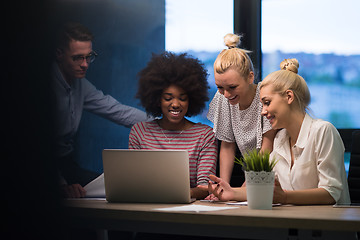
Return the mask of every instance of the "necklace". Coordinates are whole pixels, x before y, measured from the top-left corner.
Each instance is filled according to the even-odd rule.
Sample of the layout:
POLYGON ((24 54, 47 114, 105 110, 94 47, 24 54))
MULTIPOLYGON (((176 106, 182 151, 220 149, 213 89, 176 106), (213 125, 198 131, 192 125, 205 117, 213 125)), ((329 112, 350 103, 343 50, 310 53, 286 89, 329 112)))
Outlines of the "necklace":
POLYGON ((168 143, 172 143, 170 142, 176 138, 176 137, 181 135, 185 129, 186 122, 184 122, 184 126, 180 133, 174 136, 173 138, 169 139, 165 133, 164 133, 163 129, 160 125, 159 121, 158 120, 158 124, 163 135, 166 139, 168 142, 168 143))
POLYGON ((162 133, 166 139, 167 139, 168 143, 172 143, 170 142, 175 139, 175 138, 183 133, 184 129, 178 134, 172 138, 170 140, 163 131, 162 128, 160 128, 162 133))

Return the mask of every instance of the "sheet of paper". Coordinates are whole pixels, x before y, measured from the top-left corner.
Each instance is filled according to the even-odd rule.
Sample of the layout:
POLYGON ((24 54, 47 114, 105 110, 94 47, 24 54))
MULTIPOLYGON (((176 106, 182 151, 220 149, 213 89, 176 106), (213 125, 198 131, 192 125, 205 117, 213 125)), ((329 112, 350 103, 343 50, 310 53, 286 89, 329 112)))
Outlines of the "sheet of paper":
POLYGON ((174 207, 164 208, 157 208, 153 210, 163 211, 167 211, 186 212, 198 212, 213 211, 226 210, 231 209, 235 209, 238 207, 228 207, 230 206, 225 207, 215 206, 208 206, 192 204, 191 205, 187 205, 174 207))
POLYGON ((84 188, 86 191, 86 196, 84 197, 91 198, 104 198, 105 196, 104 176, 104 175, 105 174, 102 174, 86 185, 84 188))
MULTIPOLYGON (((242 206, 246 206, 248 205, 247 201, 242 201, 244 202, 228 202, 227 205, 231 205, 242 206)), ((273 207, 277 206, 281 206, 281 204, 279 203, 277 204, 272 204, 273 207)))
POLYGON ((247 206, 248 205, 247 201, 243 201, 245 202, 228 202, 227 205, 234 205, 243 206, 247 206))

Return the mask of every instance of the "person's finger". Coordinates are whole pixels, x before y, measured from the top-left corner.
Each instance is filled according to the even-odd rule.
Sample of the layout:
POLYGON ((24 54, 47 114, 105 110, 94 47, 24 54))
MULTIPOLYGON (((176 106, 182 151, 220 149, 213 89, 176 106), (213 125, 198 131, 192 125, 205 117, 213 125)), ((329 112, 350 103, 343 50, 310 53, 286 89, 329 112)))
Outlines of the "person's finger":
POLYGON ((219 183, 222 179, 214 175, 209 175, 209 178, 213 181, 219 183))
POLYGON ((85 197, 86 195, 86 190, 79 184, 75 184, 78 186, 76 186, 79 192, 80 197, 85 197))
POLYGON ((225 190, 221 189, 219 194, 218 197, 219 199, 223 199, 222 198, 224 191, 225 190))
POLYGON ((215 186, 213 194, 220 199, 222 198, 220 198, 220 194, 223 190, 223 188, 219 185, 221 184, 216 184, 216 188, 215 186))
POLYGON ((82 195, 82 190, 80 189, 82 189, 81 185, 77 184, 71 184, 73 185, 69 185, 70 195, 71 198, 80 198, 82 195))
POLYGON ((205 199, 205 200, 214 201, 219 201, 219 199, 213 194, 208 195, 205 199))
POLYGON ((213 185, 215 185, 210 181, 208 181, 208 191, 209 193, 213 193, 214 189, 213 185))
POLYGON ((202 190, 207 191, 208 190, 208 186, 206 185, 198 185, 197 187, 202 190))
POLYGON ((78 198, 85 197, 86 193, 85 189, 79 184, 75 184, 73 185, 75 192, 75 196, 78 198))
POLYGON ((76 198, 80 198, 81 197, 81 193, 80 189, 78 185, 74 185, 72 186, 73 188, 74 197, 76 198))
POLYGON ((219 198, 214 195, 213 195, 211 199, 213 201, 220 201, 219 198))

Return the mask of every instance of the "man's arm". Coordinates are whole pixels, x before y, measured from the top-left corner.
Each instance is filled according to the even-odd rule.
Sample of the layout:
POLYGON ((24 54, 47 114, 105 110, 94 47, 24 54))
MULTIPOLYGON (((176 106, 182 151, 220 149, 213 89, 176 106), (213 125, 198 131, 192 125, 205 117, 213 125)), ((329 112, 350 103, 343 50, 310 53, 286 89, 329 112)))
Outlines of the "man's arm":
POLYGON ((82 79, 83 83, 84 93, 84 109, 107 119, 113 122, 124 126, 129 128, 138 122, 149 121, 154 118, 148 116, 145 112, 133 107, 122 104, 115 99, 109 95, 104 95, 103 92, 97 89, 86 79, 82 79))

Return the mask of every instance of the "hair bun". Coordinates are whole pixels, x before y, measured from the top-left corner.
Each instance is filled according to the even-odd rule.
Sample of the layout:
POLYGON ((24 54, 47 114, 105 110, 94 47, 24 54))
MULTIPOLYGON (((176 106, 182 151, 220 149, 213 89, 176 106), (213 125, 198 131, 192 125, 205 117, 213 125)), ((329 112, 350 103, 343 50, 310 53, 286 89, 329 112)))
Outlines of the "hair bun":
POLYGON ((234 48, 239 46, 241 42, 241 38, 242 36, 230 33, 229 33, 224 36, 224 42, 226 46, 230 49, 230 48, 234 48))
POLYGON ((293 58, 294 59, 287 59, 283 60, 280 64, 280 69, 283 70, 287 70, 293 72, 297 74, 298 72, 299 64, 297 59, 293 58))

